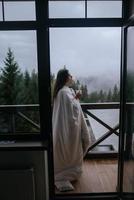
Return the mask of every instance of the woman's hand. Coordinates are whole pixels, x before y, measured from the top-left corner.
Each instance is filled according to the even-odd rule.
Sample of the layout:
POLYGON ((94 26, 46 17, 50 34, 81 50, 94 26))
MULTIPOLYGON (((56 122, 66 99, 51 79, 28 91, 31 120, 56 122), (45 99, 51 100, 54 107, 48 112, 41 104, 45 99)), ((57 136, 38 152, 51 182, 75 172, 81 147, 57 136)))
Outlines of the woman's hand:
POLYGON ((82 91, 81 90, 77 90, 76 93, 75 99, 76 97, 76 99, 80 99, 82 95, 82 91))

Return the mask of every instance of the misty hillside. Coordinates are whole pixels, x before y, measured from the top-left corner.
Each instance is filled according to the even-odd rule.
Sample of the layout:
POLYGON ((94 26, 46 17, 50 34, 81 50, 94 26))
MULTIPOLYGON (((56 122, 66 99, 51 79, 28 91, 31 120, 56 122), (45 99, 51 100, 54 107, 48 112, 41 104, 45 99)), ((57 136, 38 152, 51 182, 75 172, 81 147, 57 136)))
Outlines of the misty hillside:
POLYGON ((108 92, 108 90, 113 88, 116 83, 119 89, 119 81, 115 80, 117 81, 115 81, 112 76, 110 80, 110 78, 105 76, 103 77, 97 76, 99 77, 95 76, 97 77, 93 76, 89 76, 91 77, 80 77, 76 78, 80 81, 81 84, 86 85, 87 85, 88 93, 90 93, 94 91, 100 91, 102 89, 104 91, 108 92))

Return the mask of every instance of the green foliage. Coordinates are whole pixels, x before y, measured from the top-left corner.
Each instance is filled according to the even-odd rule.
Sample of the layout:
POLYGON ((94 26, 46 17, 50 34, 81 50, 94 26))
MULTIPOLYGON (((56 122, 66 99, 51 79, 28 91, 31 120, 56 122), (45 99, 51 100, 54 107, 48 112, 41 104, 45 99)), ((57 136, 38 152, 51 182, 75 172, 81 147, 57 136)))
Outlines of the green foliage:
POLYGON ((107 102, 112 102, 112 93, 110 88, 107 95, 107 102))
POLYGON ((99 98, 97 91, 90 93, 89 96, 89 100, 88 98, 89 102, 90 103, 98 102, 99 101, 98 96, 99 98))
MULTIPOLYGON (((79 80, 76 80, 72 87, 75 91, 79 90, 80 89, 82 93, 82 95, 80 99, 80 102, 85 103, 93 103, 110 102, 119 102, 120 100, 120 92, 116 84, 115 85, 114 87, 109 89, 108 92, 102 90, 102 89, 99 91, 94 91, 90 93, 88 93, 87 85, 85 85, 81 84, 79 80)), ((55 75, 53 75, 55 74, 51 75, 51 90, 53 94, 53 89, 55 81, 55 75)))
POLYGON ((89 100, 88 95, 88 90, 86 85, 81 85, 80 89, 81 89, 82 94, 81 98, 81 102, 88 102, 88 98, 89 100))
MULTIPOLYGON (((15 60, 15 58, 13 54, 13 51, 9 48, 6 56, 4 61, 4 65, 1 69, 0 80, 0 104, 4 105, 8 105, 29 104, 38 104, 38 77, 37 73, 33 70, 31 74, 27 71, 26 70, 23 74, 21 71, 18 64, 15 60)), ((12 115, 8 113, 2 113, 2 117, 0 117, 0 132, 11 132, 12 130, 12 115)), ((21 131, 28 132, 32 132, 37 130, 34 128, 23 119, 15 115, 14 118, 16 126, 16 131, 20 132, 21 131)), ((25 113, 23 112, 27 117, 31 119, 38 124, 39 124, 39 113, 35 113, 34 111, 25 111, 25 113)))
POLYGON ((11 104, 16 104, 18 103, 20 88, 20 84, 19 78, 20 80, 21 75, 18 64, 17 63, 14 58, 13 52, 12 52, 10 48, 9 48, 7 53, 7 57, 6 57, 4 62, 5 66, 1 69, 0 84, 1 93, 0 94, 0 100, 1 104, 8 104, 13 105, 11 104))
POLYGON ((0 84, 1 93, 0 94, 0 103, 3 104, 15 105, 18 104, 37 104, 38 102, 38 78, 37 73, 33 70, 31 74, 26 70, 23 75, 23 72, 22 74, 17 63, 15 60, 13 53, 9 47, 4 63, 6 65, 1 69, 0 84))
POLYGON ((33 70, 30 78, 29 87, 28 85, 29 91, 29 96, 30 98, 29 103, 32 104, 38 104, 39 103, 38 100, 39 99, 38 94, 38 77, 37 72, 36 74, 34 70, 33 70))
POLYGON ((120 97, 117 85, 115 84, 114 88, 113 88, 112 101, 115 102, 117 101, 118 102, 120 97))
POLYGON ((115 84, 114 88, 111 90, 110 88, 108 92, 101 90, 99 92, 95 91, 90 93, 89 96, 89 101, 90 103, 105 102, 119 102, 120 100, 120 92, 116 84, 115 84))
MULTIPOLYGON (((34 70, 30 73, 26 70, 23 74, 21 71, 18 64, 15 60, 15 58, 12 50, 9 48, 7 52, 7 54, 4 61, 4 65, 1 69, 0 78, 0 104, 5 105, 29 104, 38 104, 38 76, 36 72, 34 70)), ((87 103, 108 102, 112 102, 119 101, 120 92, 116 84, 113 89, 111 87, 108 92, 102 90, 98 91, 88 92, 87 85, 81 84, 79 80, 78 80, 74 83, 73 88, 75 91, 80 89, 82 91, 82 95, 80 101, 83 102, 87 103)), ((32 132, 37 130, 20 118, 16 117, 15 117, 16 124, 16 129, 19 133, 20 130, 22 130, 25 132, 32 132)), ((3 126, 2 130, 3 132, 7 130, 12 130, 12 124, 11 122, 12 120, 10 115, 4 114, 2 112, 2 117, 0 117, 0 131, 1 129, 1 125, 3 126)), ((128 97, 128 101, 130 101, 134 99, 134 86, 133 88, 133 93, 131 88, 129 87, 133 84, 134 85, 134 75, 132 77, 130 73, 129 78, 127 83, 128 85, 128 89, 127 93, 128 97)), ((38 124, 39 124, 39 114, 36 113, 32 111, 32 112, 28 111, 30 112, 23 112, 27 117, 31 119, 38 124)), ((55 76, 53 73, 51 76, 51 89, 53 95, 53 91, 55 80, 55 76)), ((66 66, 63 67, 66 68, 66 66)))

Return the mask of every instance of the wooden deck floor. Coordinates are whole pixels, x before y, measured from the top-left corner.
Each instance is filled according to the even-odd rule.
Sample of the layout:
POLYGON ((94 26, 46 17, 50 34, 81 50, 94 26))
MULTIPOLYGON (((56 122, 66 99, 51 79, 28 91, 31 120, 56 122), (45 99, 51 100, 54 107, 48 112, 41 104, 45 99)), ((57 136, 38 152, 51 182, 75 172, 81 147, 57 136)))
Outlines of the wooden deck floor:
MULTIPOLYGON (((83 171, 82 175, 78 181, 72 183, 75 188, 75 190, 70 192, 65 192, 68 193, 81 193, 100 192, 114 192, 116 191, 117 181, 117 167, 118 161, 115 159, 109 159, 111 160, 106 159, 102 160, 102 159, 93 159, 89 160, 85 160, 84 163, 83 167, 83 171)), ((56 191, 57 194, 60 194, 60 192, 56 191)))

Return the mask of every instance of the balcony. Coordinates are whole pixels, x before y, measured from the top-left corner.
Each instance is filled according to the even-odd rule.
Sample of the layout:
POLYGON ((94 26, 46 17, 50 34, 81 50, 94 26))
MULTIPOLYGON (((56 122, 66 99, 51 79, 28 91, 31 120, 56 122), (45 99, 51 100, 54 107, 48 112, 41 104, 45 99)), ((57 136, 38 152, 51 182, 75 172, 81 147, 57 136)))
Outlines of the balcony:
MULTIPOLYGON (((39 134, 40 130, 39 108, 39 107, 38 103, 31 105, 1 105, 0 108, 0 117, 1 123, 0 130, 0 134, 9 134, 13 135, 18 134, 39 134), (20 126, 20 124, 26 125, 28 126, 20 126), (19 128, 18 126, 19 123, 19 128)), ((108 110, 117 109, 119 110, 119 103, 82 103, 81 106, 85 116, 85 118, 90 129, 92 129, 92 123, 90 122, 90 118, 94 119, 95 121, 107 129, 108 131, 103 134, 101 132, 101 138, 100 136, 97 140, 93 130, 90 130, 91 134, 92 144, 89 148, 89 151, 87 156, 91 158, 93 155, 93 159, 97 153, 98 156, 98 154, 102 155, 102 158, 108 154, 108 156, 117 158, 117 149, 115 150, 114 146, 112 143, 107 145, 100 145, 100 142, 101 143, 109 137, 114 134, 117 136, 119 135, 118 128, 119 130, 119 117, 116 124, 114 124, 114 127, 111 126, 102 119, 91 112, 93 110, 102 110, 104 113, 104 110, 108 110)))
MULTIPOLYGON (((112 127, 105 122, 100 118, 91 112, 93 110, 106 110, 119 109, 119 103, 83 103, 81 105, 88 125, 92 125, 89 120, 89 117, 92 117, 96 121, 103 126, 109 130, 103 134, 97 140, 93 132, 91 136, 92 140, 92 144, 89 148, 88 152, 84 160, 83 173, 79 181, 73 183, 75 187, 74 193, 79 193, 100 192, 115 192, 117 184, 117 172, 118 162, 117 157, 118 153, 115 149, 113 144, 102 145, 101 143, 109 137, 114 134, 118 136, 119 134, 117 130, 119 129, 119 122, 112 127)), ((1 132, 1 134, 28 134, 39 134, 40 130, 39 119, 34 120, 34 115, 39 116, 39 105, 4 105, 0 107, 0 111, 1 115, 9 116, 8 121, 6 128, 3 128, 4 132, 1 132), (23 123, 28 125, 25 127, 31 127, 30 129, 24 130, 24 126, 18 127, 17 123, 19 122, 18 119, 22 121, 23 123), (32 115, 29 113, 32 112, 32 115)), ((60 193, 57 190, 56 193, 60 193)), ((1 129, 2 131, 2 126, 1 129)))

